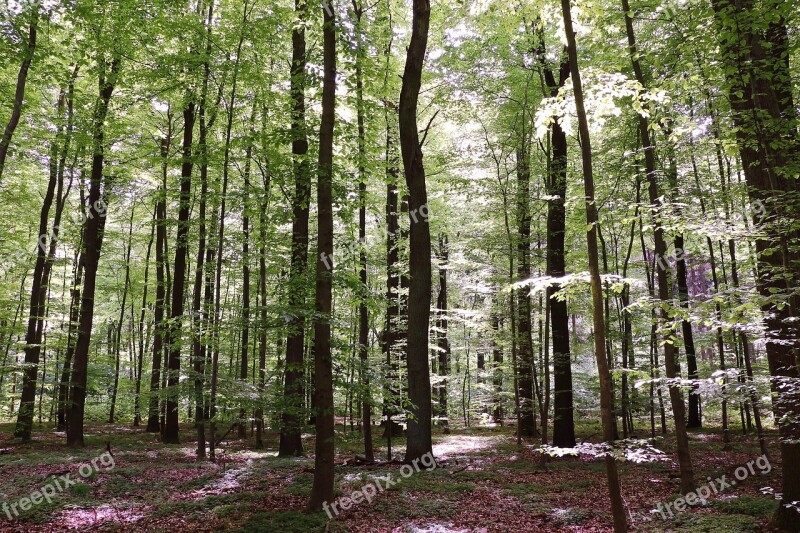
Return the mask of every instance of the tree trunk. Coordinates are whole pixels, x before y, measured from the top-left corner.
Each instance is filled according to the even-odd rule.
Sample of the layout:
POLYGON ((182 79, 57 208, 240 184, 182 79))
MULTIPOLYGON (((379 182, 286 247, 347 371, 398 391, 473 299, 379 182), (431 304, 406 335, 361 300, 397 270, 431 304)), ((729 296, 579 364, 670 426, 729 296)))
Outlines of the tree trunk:
MULTIPOLYGON (((40 322, 43 318, 45 310, 45 298, 48 281, 46 275, 49 212, 54 198, 58 181, 57 165, 54 163, 58 153, 58 137, 52 143, 49 181, 40 212, 35 265, 32 279, 24 361, 25 365, 22 375, 22 387, 16 426, 14 436, 25 442, 30 440, 33 421, 35 400, 41 345, 40 322)), ((63 92, 61 93, 57 110, 57 116, 61 116, 64 103, 63 92)), ((59 183, 59 192, 63 185, 59 183)))
POLYGON ((332 502, 334 497, 334 409, 331 331, 333 259, 333 235, 334 231, 332 194, 336 75, 336 40, 334 11, 330 4, 323 4, 324 72, 322 95, 322 108, 319 141, 317 196, 318 212, 318 256, 316 264, 316 287, 314 333, 314 411, 316 426, 315 453, 315 466, 312 490, 307 507, 309 511, 322 510, 323 503, 332 502))
MULTIPOLYGON (((517 289, 517 318, 518 372, 520 403, 520 424, 518 431, 520 437, 530 437, 536 435, 536 426, 534 404, 534 384, 532 375, 533 363, 533 350, 531 340, 531 310, 530 291, 527 285, 517 289)), ((528 146, 527 129, 523 126, 521 145, 517 150, 517 227, 518 231, 517 250, 518 257, 517 268, 517 275, 520 282, 527 280, 531 275, 530 257, 531 235, 531 219, 529 202, 530 188, 530 175, 528 146)))
POLYGON ((361 293, 359 307, 359 324, 358 337, 361 383, 361 396, 364 438, 365 457, 370 461, 374 460, 371 423, 371 398, 368 355, 369 329, 369 319, 367 303, 369 292, 367 273, 366 234, 366 226, 367 190, 365 112, 364 106, 362 62, 365 57, 362 34, 362 18, 364 11, 358 0, 353 0, 353 6, 356 18, 357 45, 355 62, 357 111, 358 145, 359 207, 359 276, 361 293))
MULTIPOLYGON (((597 230, 598 218, 594 187, 591 145, 587 117, 584 105, 583 90, 578 62, 576 38, 573 27, 570 0, 561 0, 574 95, 580 135, 583 169, 587 226, 587 243, 593 307, 594 346, 599 376, 601 413, 604 441, 610 444, 614 439, 615 427, 612 383, 605 351, 605 324, 603 314, 603 297, 599 267, 597 230)), ((617 533, 627 531, 627 526, 616 462, 612 455, 607 454, 605 458, 614 529, 617 533)))
MULTIPOLYGON (((554 396, 553 446, 574 448, 575 442, 573 392, 569 335, 569 318, 566 300, 557 296, 561 289, 560 283, 554 282, 547 288, 547 296, 550 309, 550 325, 552 329, 554 396)), ((567 137, 558 121, 554 121, 551 127, 551 153, 547 184, 548 203, 547 222, 546 275, 558 278, 565 276, 565 247, 566 213, 565 206, 567 187, 567 137)), ((569 77, 570 67, 569 61, 565 58, 560 62, 558 82, 547 62, 544 69, 545 81, 552 97, 556 96, 569 77)))
POLYGON ((448 389, 450 366, 450 357, 451 351, 448 336, 448 315, 447 274, 449 257, 448 248, 448 240, 446 234, 441 234, 439 238, 439 290, 437 302, 438 317, 437 322, 437 329, 438 373, 441 380, 438 389, 439 415, 441 419, 441 425, 445 433, 449 433, 448 406, 448 389))
MULTIPOLYGON (((243 229, 242 252, 242 319, 241 350, 239 378, 245 386, 248 376, 249 358, 250 320, 250 232, 249 197, 251 166, 254 130, 253 124, 256 108, 254 99, 254 105, 251 117, 250 140, 246 149, 244 172, 244 178, 242 208, 242 223, 243 229)), ((239 410, 238 438, 243 439, 247 437, 247 425, 246 410, 243 405, 239 410)))
POLYGON ((787 67, 788 55, 783 41, 786 9, 782 2, 771 0, 757 10, 754 1, 712 0, 722 59, 730 68, 727 74, 727 86, 743 168, 751 202, 760 202, 763 210, 755 216, 764 236, 756 240, 758 267, 757 287, 763 299, 762 306, 767 333, 766 348, 772 382, 774 414, 780 428, 783 490, 781 503, 773 517, 773 526, 786 531, 800 531, 800 512, 790 503, 800 501, 800 460, 800 395, 794 382, 799 378, 796 322, 797 314, 796 296, 789 298, 789 305, 781 305, 775 296, 791 295, 796 287, 797 235, 780 227, 779 218, 796 216, 794 204, 786 197, 796 193, 797 185, 790 175, 797 154, 795 110, 790 91, 786 90, 786 80, 791 80, 787 67), (765 38, 759 26, 763 21, 762 9, 773 15, 765 38))
POLYGON ((409 194, 410 240, 410 282, 408 304, 407 362, 408 368, 409 397, 413 419, 409 420, 407 446, 405 461, 409 462, 432 452, 431 419, 431 398, 428 356, 428 339, 431 297, 431 245, 423 153, 420 145, 417 122, 417 108, 425 53, 427 46, 430 11, 430 0, 414 0, 411 37, 408 49, 399 106, 399 124, 401 152, 409 194))
POLYGON ((84 280, 78 334, 74 357, 74 364, 71 394, 71 406, 67 431, 67 444, 71 446, 84 446, 84 435, 83 428, 87 381, 88 359, 94 313, 94 304, 97 274, 105 224, 107 206, 103 171, 104 161, 104 125, 110 101, 118 76, 120 65, 120 58, 116 55, 109 66, 104 58, 100 58, 99 95, 92 126, 93 138, 93 153, 86 221, 83 225, 84 243, 84 280))
POLYGON ((281 428, 279 448, 279 456, 298 456, 304 454, 301 437, 303 422, 303 400, 305 396, 304 359, 306 308, 306 273, 308 266, 309 226, 309 209, 311 189, 311 180, 309 164, 306 158, 308 150, 304 93, 306 85, 305 73, 306 59, 305 25, 307 5, 304 0, 295 0, 295 11, 297 20, 292 30, 292 56, 290 90, 292 105, 291 135, 295 192, 292 205, 293 213, 290 276, 288 286, 288 301, 291 317, 287 327, 286 357, 284 371, 284 410, 281 417, 281 428))
POLYGON ((135 203, 131 208, 131 212, 129 224, 129 230, 128 241, 125 254, 125 275, 124 280, 123 295, 120 307, 120 315, 116 327, 114 347, 115 365, 114 382, 112 392, 111 403, 109 413, 109 424, 113 424, 115 420, 115 413, 119 382, 119 375, 121 344, 121 334, 130 283, 130 262, 133 237, 133 224, 135 212, 135 203))
POLYGON ((158 193, 158 199, 156 209, 156 289, 154 319, 154 335, 148 418, 146 432, 160 433, 161 429, 159 403, 159 393, 161 386, 161 375, 165 321, 166 289, 165 273, 166 245, 167 232, 166 227, 166 177, 169 152, 172 136, 172 118, 168 111, 168 124, 166 137, 161 140, 160 146, 162 161, 162 177, 163 181, 161 189, 158 193))
POLYGON ((2 183, 2 176, 8 149, 12 139, 15 130, 20 120, 22 108, 24 102, 25 90, 29 68, 33 58, 36 46, 37 36, 37 31, 40 13, 40 6, 37 1, 33 7, 31 15, 27 44, 17 77, 16 87, 11 115, 5 128, 3 135, 0 139, 0 183, 2 183))
MULTIPOLYGON (((141 385, 145 347, 150 345, 145 340, 145 319, 147 306, 149 274, 150 268, 150 259, 155 235, 156 211, 155 209, 151 221, 151 230, 145 260, 145 267, 142 294, 142 300, 138 326, 139 354, 137 362, 137 367, 135 389, 134 414, 133 427, 139 427, 141 423, 141 385)), ((149 327, 147 336, 149 337, 149 327)))

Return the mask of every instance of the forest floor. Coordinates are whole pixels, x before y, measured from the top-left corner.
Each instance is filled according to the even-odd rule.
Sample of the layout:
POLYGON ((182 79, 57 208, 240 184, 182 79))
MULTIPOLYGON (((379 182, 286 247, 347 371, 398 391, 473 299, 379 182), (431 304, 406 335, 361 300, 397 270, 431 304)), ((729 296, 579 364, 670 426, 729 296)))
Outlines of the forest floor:
MULTIPOLYGON (((93 425, 87 429, 87 448, 78 450, 65 447, 63 434, 40 428, 31 444, 20 445, 12 441, 13 425, 0 423, 0 504, 13 505, 49 483, 53 495, 16 517, 4 506, 0 512, 0 532, 101 531, 214 531, 291 532, 324 531, 443 533, 466 532, 611 531, 604 461, 589 455, 549 457, 544 467, 533 441, 518 446, 511 427, 454 428, 448 436, 435 431, 434 451, 440 466, 403 477, 400 464, 354 465, 353 459, 361 450, 360 433, 338 430, 336 475, 339 499, 387 475, 396 483, 383 491, 385 480, 371 502, 363 501, 329 520, 325 513, 305 514, 303 510, 312 485, 313 458, 277 458, 277 434, 268 434, 265 451, 252 450, 252 441, 225 440, 217 463, 196 462, 191 427, 181 428, 185 441, 179 445, 162 445, 155 435, 120 425, 93 425), (113 450, 113 466, 95 460, 96 467, 83 466, 104 452, 108 440, 113 450), (68 473, 75 483, 67 488, 54 482, 68 473)), ((671 433, 653 442, 666 456, 654 462, 620 464, 622 488, 631 528, 640 531, 747 532, 764 530, 777 501, 760 493, 762 486, 780 487, 777 468, 762 476, 757 466, 754 474, 708 499, 708 503, 664 519, 653 509, 678 497, 677 465, 671 433)), ((732 435, 732 450, 723 452, 719 431, 704 429, 690 434, 697 486, 725 475, 733 481, 735 470, 760 456, 755 436, 732 435)), ((579 429, 579 440, 598 440, 601 431, 595 423, 583 422, 579 429)), ((377 439, 382 429, 374 427, 377 458, 385 459, 385 439, 377 439)), ((773 468, 778 466, 779 457, 774 434, 769 435, 773 468)), ((309 455, 313 452, 313 437, 303 442, 309 455)), ((395 442, 395 457, 401 456, 403 441, 395 442)))

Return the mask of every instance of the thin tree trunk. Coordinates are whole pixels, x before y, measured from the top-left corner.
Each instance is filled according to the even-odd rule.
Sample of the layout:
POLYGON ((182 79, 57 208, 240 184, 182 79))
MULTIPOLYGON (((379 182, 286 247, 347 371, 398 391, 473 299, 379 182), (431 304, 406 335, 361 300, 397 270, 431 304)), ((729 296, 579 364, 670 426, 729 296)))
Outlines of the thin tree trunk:
POLYGON ((438 373, 441 381, 438 387, 439 416, 441 417, 441 423, 444 433, 449 433, 448 408, 448 391, 451 349, 448 337, 448 311, 447 274, 449 257, 448 240, 446 234, 441 234, 439 240, 439 290, 437 302, 438 317, 437 322, 437 329, 438 373))
POLYGON ((25 95, 25 90, 29 68, 33 58, 36 47, 37 37, 37 31, 40 14, 40 5, 37 1, 33 6, 29 28, 27 44, 20 67, 17 78, 16 87, 11 115, 5 127, 3 135, 0 139, 0 183, 2 183, 2 176, 5 165, 6 156, 15 130, 19 122, 25 95))
POLYGON ((156 289, 154 319, 154 335, 149 405, 146 432, 161 433, 160 408, 159 394, 161 389, 162 358, 164 349, 163 344, 164 339, 166 295, 165 267, 167 230, 166 229, 166 178, 169 154, 172 138, 172 114, 168 111, 167 119, 168 123, 166 137, 161 140, 160 149, 162 160, 162 185, 158 193, 155 227, 156 235, 156 289))
POLYGON ((359 328, 358 337, 361 383, 362 424, 364 433, 364 446, 366 460, 374 461, 371 424, 371 398, 368 355, 369 329, 369 317, 367 303, 369 289, 367 275, 366 234, 367 181, 366 164, 367 155, 366 150, 365 115, 363 91, 363 82, 362 63, 365 57, 362 33, 362 19, 364 10, 358 0, 353 0, 353 7, 356 19, 356 57, 355 62, 356 84, 358 143, 359 210, 359 276, 361 293, 359 307, 359 328))
POLYGON ((121 334, 127 302, 127 298, 130 285, 130 267, 131 251, 133 242, 133 224, 135 212, 135 202, 131 208, 131 212, 129 224, 129 232, 125 255, 125 271, 123 293, 122 300, 120 306, 120 314, 116 329, 114 346, 115 366, 114 378, 109 415, 109 424, 113 424, 115 420, 115 412, 119 382, 119 376, 121 344, 121 334))
MULTIPOLYGON (((601 417, 605 442, 610 443, 614 440, 615 432, 612 383, 605 351, 605 324, 603 314, 603 297, 599 267, 597 233, 598 215, 595 200, 591 146, 587 116, 584 106, 583 91, 578 60, 576 38, 573 27, 570 0, 561 0, 572 81, 580 135, 584 182, 587 225, 587 243, 593 307, 594 347, 599 376, 600 388, 601 417)), ((614 526, 616 533, 627 531, 627 524, 616 462, 612 454, 606 454, 605 459, 614 526)))

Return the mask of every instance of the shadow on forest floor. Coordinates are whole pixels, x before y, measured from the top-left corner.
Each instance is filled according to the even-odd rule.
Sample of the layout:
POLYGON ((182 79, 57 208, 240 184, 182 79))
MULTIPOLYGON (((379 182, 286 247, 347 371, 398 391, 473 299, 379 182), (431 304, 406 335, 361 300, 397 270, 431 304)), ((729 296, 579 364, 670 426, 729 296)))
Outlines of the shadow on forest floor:
MULTIPOLYGON (((12 425, 0 426, 0 506, 0 532, 101 531, 211 531, 290 532, 323 531, 445 533, 505 531, 611 531, 611 524, 603 460, 588 455, 551 457, 543 468, 533 440, 518 447, 511 427, 453 428, 449 436, 436 432, 434 450, 440 467, 403 477, 400 464, 356 465, 351 461, 361 450, 360 433, 347 431, 337 434, 337 498, 347 496, 369 484, 381 484, 371 502, 362 501, 329 520, 325 513, 305 514, 303 510, 312 485, 313 458, 277 458, 277 434, 268 434, 265 450, 251 450, 252 441, 225 441, 215 464, 196 461, 190 426, 182 428, 186 441, 179 445, 162 445, 155 435, 117 425, 91 426, 87 433, 88 447, 78 450, 65 448, 63 434, 41 428, 30 445, 20 445, 11 440, 12 425), (27 510, 13 513, 11 505, 68 473, 75 482, 27 510), (114 453, 113 469, 100 466, 84 478, 78 467, 103 453, 109 439, 114 453), (386 488, 380 481, 388 476, 397 482, 386 488)), ((667 454, 666 460, 644 463, 621 462, 620 473, 629 522, 639 531, 748 532, 762 531, 777 502, 760 493, 761 487, 780 487, 776 469, 766 476, 755 475, 711 498, 708 503, 664 519, 654 508, 678 497, 677 467, 672 435, 657 438, 653 445, 667 454)), ((731 478, 735 470, 760 456, 754 436, 733 436, 733 450, 725 452, 714 428, 691 433, 692 451, 698 485, 727 473, 731 478)), ((577 429, 580 437, 596 436, 596 424, 589 422, 577 429)), ((773 468, 779 459, 774 434, 770 434, 773 468)), ((378 457, 385 458, 385 440, 376 440, 378 457)), ((395 457, 402 453, 403 439, 395 439, 395 457)), ((313 437, 304 442, 307 453, 313 451, 313 437)))

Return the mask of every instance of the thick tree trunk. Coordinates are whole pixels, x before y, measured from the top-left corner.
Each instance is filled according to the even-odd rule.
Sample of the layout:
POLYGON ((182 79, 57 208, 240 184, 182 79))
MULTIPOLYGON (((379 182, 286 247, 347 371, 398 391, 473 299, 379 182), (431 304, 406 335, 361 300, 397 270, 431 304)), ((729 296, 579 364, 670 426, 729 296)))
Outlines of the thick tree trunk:
POLYGON ((764 209, 755 218, 765 236, 756 240, 758 267, 757 287, 763 299, 762 308, 767 329, 766 348, 772 383, 775 418, 780 424, 783 487, 781 504, 773 517, 773 525, 785 531, 800 531, 800 514, 793 502, 800 501, 800 399, 796 384, 799 377, 796 320, 798 315, 796 296, 789 296, 789 306, 775 298, 795 292, 797 276, 797 233, 782 229, 778 219, 796 217, 796 208, 790 197, 797 192, 797 183, 790 174, 797 155, 796 130, 796 114, 787 82, 790 78, 787 62, 785 20, 787 4, 772 0, 757 8, 753 1, 713 0, 722 60, 730 67, 727 83, 743 168, 751 202, 759 202, 764 209), (773 16, 764 33, 762 8, 773 16))
MULTIPOLYGON (((548 286, 547 295, 550 311, 550 326, 552 330, 553 354, 554 402, 553 445, 560 447, 574 447, 575 441, 574 414, 570 347, 569 340, 569 318, 566 300, 557 296, 562 286, 557 282, 548 286)), ((565 276, 565 245, 566 213, 565 206, 567 187, 567 136, 558 121, 554 121, 551 127, 551 153, 547 184, 548 203, 547 222, 546 275, 558 278, 565 276)), ((544 63, 544 76, 551 97, 555 97, 569 78, 570 66, 566 58, 560 62, 557 81, 548 64, 544 63)))
MULTIPOLYGON (((610 443, 614 440, 615 426, 612 383, 605 351, 605 324, 603 314, 603 298, 599 266, 597 230, 598 218, 594 187, 591 144, 587 117, 584 105, 583 90, 578 62, 576 38, 573 27, 570 0, 561 0, 567 42, 568 54, 580 135, 587 224, 587 244, 593 308, 594 347, 600 382, 600 402, 604 441, 610 443)), ((618 533, 627 531, 627 524, 617 467, 614 457, 608 453, 605 459, 614 526, 614 530, 618 533)))
POLYGON ((316 425, 315 454, 315 466, 312 490, 307 507, 309 511, 322 510, 323 503, 332 502, 334 497, 334 411, 331 333, 333 259, 333 235, 334 231, 332 194, 336 75, 336 37, 334 11, 330 4, 323 4, 324 70, 322 97, 322 109, 319 142, 317 195, 318 213, 318 255, 316 265, 316 287, 314 333, 314 413, 316 425))
POLYGON ((84 435, 83 428, 87 381, 88 359, 94 313, 94 303, 97 274, 105 224, 107 207, 104 190, 105 180, 103 175, 104 157, 104 124, 120 67, 120 58, 115 56, 109 66, 104 59, 100 59, 101 71, 98 84, 99 96, 93 123, 93 153, 86 221, 83 225, 84 243, 84 281, 77 342, 75 350, 73 376, 71 392, 71 406, 67 431, 67 444, 73 446, 84 446, 84 435))
POLYGON ((424 165, 417 124, 417 109, 424 59, 427 46, 430 11, 430 0, 414 0, 411 37, 408 49, 399 106, 399 126, 401 152, 409 194, 410 240, 410 282, 408 304, 407 362, 408 368, 409 397, 413 417, 408 424, 408 436, 405 460, 409 462, 432 452, 431 417, 431 396, 428 357, 428 343, 431 296, 431 244, 424 165))
POLYGON ((185 301, 184 296, 186 280, 191 192, 191 176, 193 168, 192 149, 196 105, 190 101, 183 110, 184 123, 181 176, 178 220, 176 238, 173 281, 169 323, 167 336, 168 342, 168 361, 166 415, 161 441, 168 443, 179 443, 179 421, 178 404, 180 397, 178 390, 180 371, 180 359, 182 344, 182 329, 185 301))
POLYGON ((306 273, 308 265, 309 227, 309 209, 311 189, 311 180, 309 164, 306 158, 308 150, 304 94, 306 83, 305 73, 306 58, 305 24, 307 7, 304 0, 295 0, 295 9, 297 21, 292 30, 292 56, 290 90, 292 105, 292 121, 291 125, 293 168, 295 184, 295 191, 292 207, 293 211, 291 257, 288 297, 291 319, 287 325, 286 357, 284 371, 284 410, 281 417, 279 456, 298 456, 304 454, 301 437, 303 422, 303 400, 305 396, 304 359, 306 310, 306 273))

